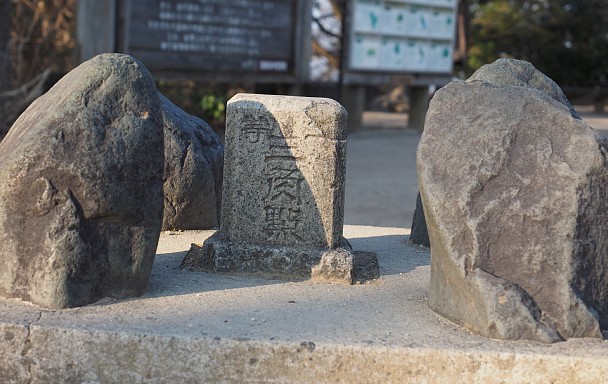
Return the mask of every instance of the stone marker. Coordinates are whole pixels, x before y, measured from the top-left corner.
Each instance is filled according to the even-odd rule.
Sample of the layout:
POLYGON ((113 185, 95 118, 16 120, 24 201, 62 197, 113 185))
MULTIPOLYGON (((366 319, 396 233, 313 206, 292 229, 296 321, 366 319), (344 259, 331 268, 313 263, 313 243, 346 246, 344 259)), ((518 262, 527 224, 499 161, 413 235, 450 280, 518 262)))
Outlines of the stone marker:
POLYGON ((197 229, 209 229, 218 227, 221 199, 223 156, 223 146, 219 138, 206 122, 181 110, 161 94, 161 99, 164 119, 165 165, 163 230, 178 229, 184 230, 197 229))
POLYGON ((600 329, 608 327, 608 192, 607 141, 581 120, 556 84, 527 62, 502 59, 481 69, 465 82, 454 82, 438 91, 432 101, 417 154, 418 176, 430 239, 432 256, 429 306, 438 313, 484 336, 502 339, 523 339, 551 342, 576 337, 603 337, 600 329))
POLYGON ((352 282, 353 254, 342 234, 344 197, 346 141, 346 112, 339 103, 329 99, 245 94, 238 94, 230 100, 227 106, 226 153, 221 222, 220 230, 201 247, 194 246, 181 265, 191 270, 203 270, 215 272, 256 274, 269 277, 298 279, 311 278, 318 281, 352 282))
POLYGON ((17 120, 0 146, 0 296, 24 299, 43 306, 55 308, 82 306, 104 297, 125 298, 143 294, 146 290, 159 236, 162 220, 163 133, 161 104, 152 76, 141 63, 126 55, 104 54, 91 59, 69 73, 46 94, 35 101, 17 120))

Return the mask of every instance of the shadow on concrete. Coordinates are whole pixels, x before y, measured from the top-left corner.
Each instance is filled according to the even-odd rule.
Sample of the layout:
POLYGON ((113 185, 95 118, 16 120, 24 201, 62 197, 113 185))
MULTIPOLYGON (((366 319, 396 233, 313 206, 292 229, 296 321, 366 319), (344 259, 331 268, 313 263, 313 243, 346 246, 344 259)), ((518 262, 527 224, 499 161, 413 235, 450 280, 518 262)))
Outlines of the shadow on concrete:
POLYGON ((281 280, 272 280, 245 276, 220 274, 204 272, 195 272, 179 270, 180 263, 187 252, 183 251, 181 252, 157 254, 149 283, 148 292, 141 298, 166 297, 213 291, 246 288, 285 283, 281 280))
MULTIPOLYGON (((219 274, 203 272, 188 272, 179 270, 179 266, 185 254, 185 250, 181 252, 157 254, 149 285, 148 292, 141 298, 153 298, 185 295, 205 292, 247 288, 290 283, 284 280, 275 280, 246 276, 219 274)), ((381 277, 404 274, 410 272, 419 267, 430 265, 430 257, 428 248, 410 244, 407 235, 385 235, 356 238, 349 240, 354 248, 366 252, 376 252, 377 254, 381 277)))
POLYGON ((389 235, 349 238, 349 241, 354 249, 366 252, 376 252, 380 269, 380 276, 397 275, 410 272, 418 267, 430 265, 430 252, 428 248, 409 243, 409 235, 402 235, 389 235))
MULTIPOLYGON (((209 272, 192 272, 179 269, 180 264, 186 253, 186 250, 177 252, 161 253, 156 255, 147 293, 143 296, 134 300, 177 296, 218 291, 223 291, 268 286, 280 284, 291 284, 293 280, 266 279, 249 275, 207 273, 209 272)), ((374 236, 367 236, 363 235, 349 239, 351 244, 358 254, 364 254, 370 252, 376 252, 380 270, 380 277, 405 274, 414 270, 419 267, 430 265, 430 257, 428 248, 410 244, 408 235, 401 234, 374 236)), ((359 284, 378 284, 370 278, 354 279, 359 284)), ((328 284, 324 286, 330 287, 332 285, 328 284)))

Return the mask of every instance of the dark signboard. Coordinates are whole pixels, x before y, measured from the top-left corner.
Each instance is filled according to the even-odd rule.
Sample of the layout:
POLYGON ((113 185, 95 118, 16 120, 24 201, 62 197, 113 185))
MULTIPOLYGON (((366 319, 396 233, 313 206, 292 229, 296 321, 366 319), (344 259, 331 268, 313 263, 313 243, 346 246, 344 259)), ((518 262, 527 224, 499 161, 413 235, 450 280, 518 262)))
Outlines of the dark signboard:
POLYGON ((120 12, 123 23, 120 50, 139 58, 152 72, 179 73, 189 76, 194 73, 218 77, 233 77, 240 80, 249 78, 257 80, 264 78, 278 80, 295 81, 301 69, 299 65, 300 46, 306 25, 298 19, 298 14, 305 11, 306 0, 123 0, 120 12))

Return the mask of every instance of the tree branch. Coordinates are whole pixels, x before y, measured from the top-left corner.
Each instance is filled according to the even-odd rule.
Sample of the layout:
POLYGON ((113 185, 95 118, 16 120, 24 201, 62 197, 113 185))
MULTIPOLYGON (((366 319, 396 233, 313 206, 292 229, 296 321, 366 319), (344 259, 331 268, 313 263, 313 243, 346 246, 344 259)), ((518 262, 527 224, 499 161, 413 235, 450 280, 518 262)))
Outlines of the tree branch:
POLYGON ((331 68, 339 68, 339 58, 331 53, 325 49, 315 40, 313 40, 312 45, 312 47, 313 53, 324 57, 328 59, 331 68))
POLYGON ((321 31, 325 34, 335 38, 340 39, 341 37, 341 35, 335 33, 329 30, 321 23, 320 18, 317 18, 313 17, 312 19, 318 26, 321 31))

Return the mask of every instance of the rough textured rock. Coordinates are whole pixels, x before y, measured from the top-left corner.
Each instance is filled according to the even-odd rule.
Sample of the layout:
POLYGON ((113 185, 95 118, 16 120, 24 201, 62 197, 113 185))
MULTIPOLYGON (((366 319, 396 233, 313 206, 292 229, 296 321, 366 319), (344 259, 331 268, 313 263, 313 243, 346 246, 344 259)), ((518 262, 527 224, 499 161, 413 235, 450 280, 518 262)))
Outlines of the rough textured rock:
MULTIPOLYGON (((346 141, 346 112, 341 105, 330 99, 261 95, 238 94, 230 100, 227 107, 226 156, 220 232, 205 242, 201 254, 205 261, 198 260, 192 255, 186 257, 182 266, 192 270, 198 265, 204 265, 206 270, 214 272, 244 273, 296 279, 309 278, 316 271, 322 271, 323 276, 329 276, 326 266, 342 264, 329 262, 313 270, 325 258, 329 261, 343 260, 343 252, 352 253, 342 235, 344 200, 346 141), (326 253, 339 252, 334 258, 326 253)), ((353 273, 338 273, 351 283, 353 273)))
POLYGON ((320 260, 317 265, 314 265, 311 270, 311 281, 319 283, 351 283, 353 279, 354 269, 354 258, 353 254, 350 250, 340 249, 329 251, 322 255, 320 260))
POLYGON ((145 292, 156 249, 162 221, 163 130, 160 100, 152 77, 142 64, 127 55, 104 54, 87 61, 64 77, 49 92, 38 99, 20 116, 0 146, 0 279, 0 295, 7 297, 15 297, 53 308, 81 306, 107 296, 121 298, 139 295, 145 292))
POLYGON ((488 83, 498 87, 525 87, 542 93, 546 95, 567 107, 574 118, 580 119, 580 117, 576 112, 558 85, 544 74, 536 69, 533 65, 525 61, 508 59, 500 59, 490 65, 484 65, 467 80, 469 82, 480 81, 488 83))
POLYGON ((161 99, 164 117, 165 163, 163 230, 174 229, 209 229, 218 227, 221 199, 223 156, 223 146, 219 138, 208 124, 199 118, 187 114, 162 95, 161 99))
POLYGON ((412 221, 411 227, 411 231, 409 239, 411 243, 424 246, 426 247, 430 247, 430 242, 426 225, 424 210, 422 203, 420 192, 417 196, 416 207, 412 221))
POLYGON ((336 247, 342 240, 346 150, 346 111, 335 101, 328 99, 246 94, 238 94, 230 100, 227 107, 226 148, 227 153, 224 203, 222 207, 222 225, 232 242, 257 244, 296 245, 304 244, 325 247, 336 247))
POLYGON ((438 313, 484 336, 503 339, 527 339, 549 342, 576 337, 602 337, 600 329, 608 327, 608 215, 605 210, 608 199, 608 167, 606 159, 608 144, 605 139, 583 122, 554 83, 528 63, 515 60, 500 60, 481 69, 465 82, 454 82, 437 92, 432 101, 417 154, 418 175, 430 239, 432 256, 429 306, 438 313))

